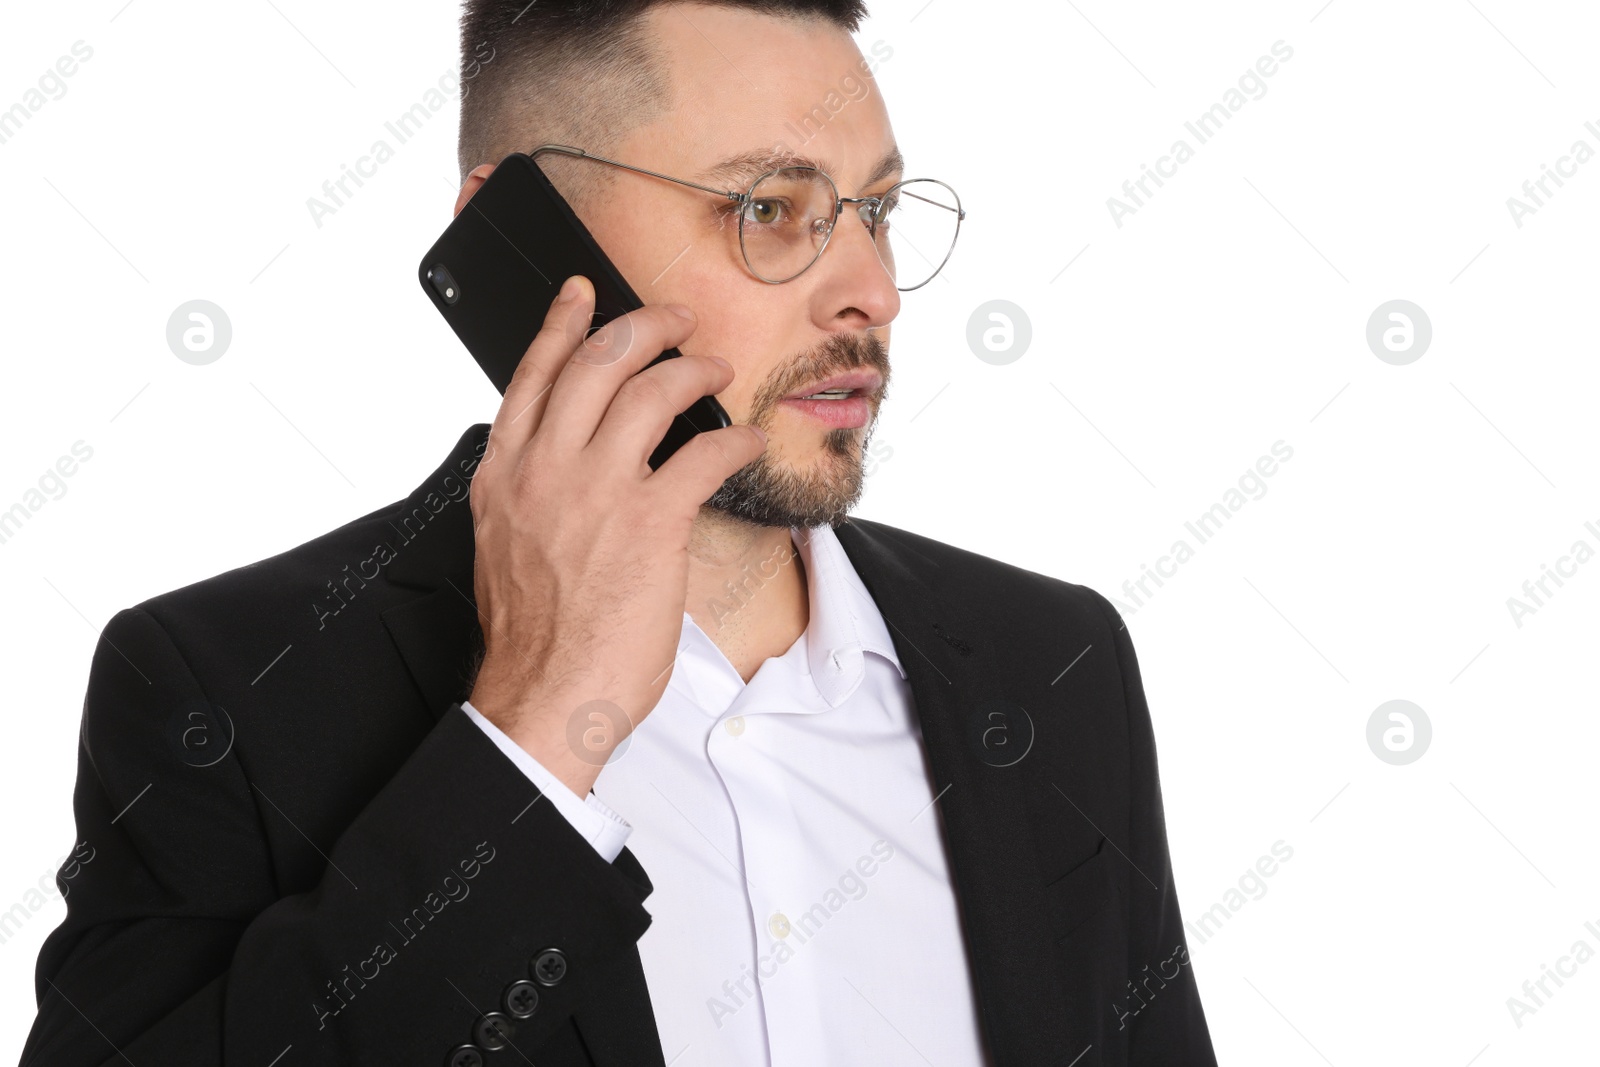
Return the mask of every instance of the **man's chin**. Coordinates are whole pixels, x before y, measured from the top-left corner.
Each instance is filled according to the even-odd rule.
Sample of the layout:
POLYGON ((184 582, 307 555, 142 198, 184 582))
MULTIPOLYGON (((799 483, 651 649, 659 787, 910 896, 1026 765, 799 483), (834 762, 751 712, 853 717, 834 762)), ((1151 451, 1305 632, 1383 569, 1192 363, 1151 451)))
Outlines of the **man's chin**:
POLYGON ((841 437, 829 441, 805 470, 799 470, 784 461, 772 459, 770 450, 728 478, 704 505, 728 516, 755 525, 770 527, 837 526, 860 499, 864 484, 863 454, 855 431, 841 431, 841 437))

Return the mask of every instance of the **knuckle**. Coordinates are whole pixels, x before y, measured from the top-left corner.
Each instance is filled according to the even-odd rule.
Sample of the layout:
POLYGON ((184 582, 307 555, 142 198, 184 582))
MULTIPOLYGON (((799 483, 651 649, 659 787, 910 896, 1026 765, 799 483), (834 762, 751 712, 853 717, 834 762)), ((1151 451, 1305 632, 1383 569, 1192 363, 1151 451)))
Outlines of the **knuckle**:
POLYGON ((617 399, 629 408, 635 410, 653 408, 668 398, 661 376, 655 373, 659 368, 653 368, 630 377, 618 390, 617 399))

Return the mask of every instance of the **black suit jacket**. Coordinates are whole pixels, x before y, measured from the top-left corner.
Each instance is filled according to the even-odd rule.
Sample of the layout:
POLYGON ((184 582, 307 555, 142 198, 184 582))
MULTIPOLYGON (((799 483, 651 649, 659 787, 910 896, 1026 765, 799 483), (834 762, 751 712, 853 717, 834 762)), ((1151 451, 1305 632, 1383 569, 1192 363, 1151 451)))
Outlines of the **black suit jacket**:
MULTIPOLYGON (((548 1067, 662 1065, 662 1055, 636 942, 649 923, 650 878, 629 850, 605 863, 460 709, 481 635, 472 598, 474 546, 467 487, 489 427, 478 424, 412 495, 290 551, 122 610, 106 625, 93 658, 83 719, 74 805, 79 844, 58 878, 69 909, 37 961, 38 1014, 21 1063, 48 1067, 212 1065, 444 1064, 462 1044, 492 1045, 514 1022, 514 1049, 489 1053, 487 1062, 548 1067)), ((1215 1064, 1182 929, 1163 823, 1154 741, 1133 647, 1117 613, 1100 594, 870 521, 850 519, 836 533, 888 623, 915 700, 953 875, 984 1037, 997 1065, 1215 1064)))

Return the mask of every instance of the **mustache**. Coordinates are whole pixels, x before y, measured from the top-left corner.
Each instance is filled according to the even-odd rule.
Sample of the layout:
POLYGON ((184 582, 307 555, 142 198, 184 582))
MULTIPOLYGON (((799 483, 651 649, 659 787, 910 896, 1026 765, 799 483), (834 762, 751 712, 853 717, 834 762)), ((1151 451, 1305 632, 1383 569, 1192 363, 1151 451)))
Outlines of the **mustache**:
POLYGON ((887 347, 875 334, 840 333, 832 335, 805 353, 774 371, 757 391, 752 403, 751 422, 758 423, 789 394, 802 387, 835 374, 862 368, 876 369, 882 377, 882 383, 872 398, 876 405, 883 401, 890 378, 890 366, 887 347))

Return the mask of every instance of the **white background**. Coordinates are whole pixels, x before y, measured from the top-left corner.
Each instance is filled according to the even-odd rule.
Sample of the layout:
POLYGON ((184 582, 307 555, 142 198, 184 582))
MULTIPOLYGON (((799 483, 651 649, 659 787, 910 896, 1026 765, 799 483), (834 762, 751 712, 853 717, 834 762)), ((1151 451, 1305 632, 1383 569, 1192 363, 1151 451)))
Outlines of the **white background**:
MULTIPOLYGON (((1600 551, 1594 407, 1600 159, 1587 163, 1518 228, 1505 202, 1581 138, 1600 151, 1599 16, 1591 5, 1483 0, 1116 4, 880 0, 859 41, 893 48, 876 73, 912 171, 949 180, 971 213, 944 278, 907 297, 894 336, 895 384, 876 439, 891 447, 857 513, 1100 590, 1123 601, 1156 725, 1171 846, 1185 918, 1194 923, 1281 839, 1294 853, 1191 957, 1223 1064, 1518 1064, 1594 1062, 1600 959, 1587 963, 1518 1028, 1505 1002, 1581 939, 1600 952, 1600 871, 1594 837, 1599 560, 1586 563, 1518 627, 1506 602, 1581 539, 1600 551), (1408 366, 1381 362, 1365 343, 1367 317, 1392 298, 1415 301, 1432 320, 1432 346, 1408 366), (1393 767, 1368 750, 1368 716, 1391 698, 1419 704, 1434 728, 1423 758, 1393 767), (968 348, 968 317, 994 298, 1016 303, 1031 321, 1032 343, 1013 363, 992 366, 968 348), (1294 454, 1207 544, 1184 530, 1281 439, 1294 454), (1294 54, 1207 144, 1184 131, 1281 39, 1294 54), (1105 203, 1182 136, 1196 154, 1119 228, 1105 203), (1182 537, 1196 553, 1139 606, 1121 589, 1182 537)), ((0 911, 22 902, 73 846, 70 800, 82 692, 98 629, 121 607, 288 548, 408 493, 498 398, 416 286, 416 261, 449 219, 456 184, 454 100, 319 229, 305 204, 456 64, 455 5, 333 6, 301 0, 11 5, 0 40, 0 109, 12 105, 80 39, 94 54, 0 151, 4 373, 0 511, 16 503, 80 439, 94 454, 0 551, 0 645, 11 724, 0 752, 0 911), (179 362, 165 343, 168 315, 196 297, 220 304, 234 327, 231 348, 208 367, 179 362)), ((33 1015, 33 959, 65 908, 54 896, 0 946, 0 1049, 19 1050, 33 1015)))

